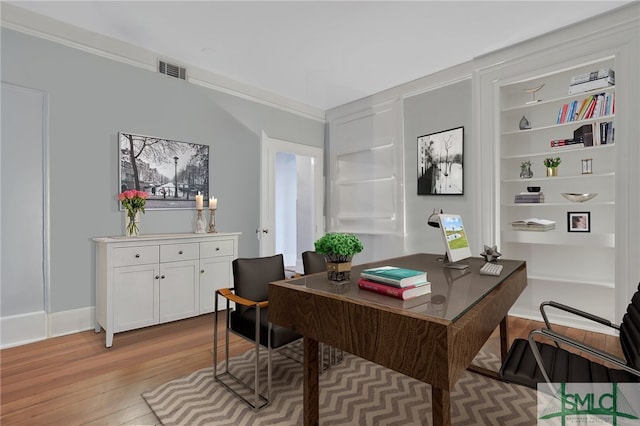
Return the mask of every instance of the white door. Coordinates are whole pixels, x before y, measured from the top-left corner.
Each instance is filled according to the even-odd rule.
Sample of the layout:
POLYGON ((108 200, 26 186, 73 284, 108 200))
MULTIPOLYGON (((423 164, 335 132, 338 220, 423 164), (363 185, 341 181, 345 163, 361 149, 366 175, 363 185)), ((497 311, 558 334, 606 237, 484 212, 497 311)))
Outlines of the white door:
MULTIPOLYGON (((290 227, 292 219, 309 230, 293 226, 297 233, 309 233, 310 239, 314 241, 324 233, 324 190, 323 167, 323 149, 272 138, 263 133, 261 143, 261 198, 260 227, 255 230, 260 241, 260 256, 268 256, 276 254, 276 246, 283 252, 281 244, 284 239, 291 242, 292 238, 282 238, 284 224, 290 227), (295 156, 303 166, 298 165, 298 172, 294 174, 295 184, 283 176, 284 170, 280 169, 288 156, 295 156), (286 203, 290 198, 294 198, 291 208, 286 207, 282 208, 282 203, 286 203), (307 180, 306 175, 313 176, 307 180), (295 190, 294 196, 290 193, 295 190)), ((294 244, 300 238, 293 238, 295 251, 298 258, 302 249, 294 244)), ((287 253, 284 253, 287 266, 292 266, 287 260, 287 253)), ((306 249, 313 249, 307 244, 306 249)))

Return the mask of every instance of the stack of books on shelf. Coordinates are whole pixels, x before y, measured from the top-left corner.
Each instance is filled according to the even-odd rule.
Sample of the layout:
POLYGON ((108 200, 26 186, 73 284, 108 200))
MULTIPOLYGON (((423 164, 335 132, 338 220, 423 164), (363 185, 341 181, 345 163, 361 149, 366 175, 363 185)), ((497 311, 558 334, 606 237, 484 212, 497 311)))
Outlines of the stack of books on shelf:
POLYGON ((382 266, 384 267, 372 268, 363 270, 357 284, 361 289, 385 295, 404 300, 408 300, 431 292, 431 283, 427 281, 427 272, 390 266, 382 266))
POLYGON ((513 221, 511 224, 514 230, 537 231, 546 231, 550 230, 555 229, 555 222, 550 220, 534 218, 529 218, 529 219, 513 221))
POLYGON ((580 101, 576 100, 564 105, 559 109, 557 119, 557 124, 559 124, 611 115, 615 113, 615 94, 611 92, 607 93, 601 93, 588 96, 580 101))
POLYGON ((573 94, 606 87, 608 86, 615 85, 615 71, 609 68, 605 68, 573 76, 570 81, 569 94, 573 94))
POLYGON ((541 192, 521 192, 520 194, 516 194, 514 202, 517 203, 544 203, 544 194, 541 192))

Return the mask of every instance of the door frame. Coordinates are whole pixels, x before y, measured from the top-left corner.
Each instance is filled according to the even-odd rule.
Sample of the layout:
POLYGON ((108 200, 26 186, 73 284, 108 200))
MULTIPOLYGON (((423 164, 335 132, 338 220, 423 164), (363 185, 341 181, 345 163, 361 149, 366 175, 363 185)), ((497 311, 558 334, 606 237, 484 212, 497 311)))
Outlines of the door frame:
POLYGON ((274 232, 275 226, 275 177, 276 155, 279 151, 313 158, 314 164, 314 187, 315 199, 314 203, 315 231, 316 240, 324 233, 324 150, 320 148, 270 137, 263 130, 261 136, 261 180, 260 203, 260 226, 255 230, 259 241, 259 248, 260 256, 270 256, 275 254, 275 236, 274 232))

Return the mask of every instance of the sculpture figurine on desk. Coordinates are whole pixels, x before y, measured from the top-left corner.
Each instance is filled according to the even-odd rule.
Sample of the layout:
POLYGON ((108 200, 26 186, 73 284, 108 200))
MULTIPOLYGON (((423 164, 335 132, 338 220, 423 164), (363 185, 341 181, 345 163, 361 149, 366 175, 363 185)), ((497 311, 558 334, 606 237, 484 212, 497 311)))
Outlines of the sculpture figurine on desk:
POLYGON ((481 254, 481 255, 485 260, 487 262, 493 262, 497 260, 501 255, 502 254, 497 251, 497 247, 498 246, 494 245, 491 247, 484 245, 484 250, 481 254))

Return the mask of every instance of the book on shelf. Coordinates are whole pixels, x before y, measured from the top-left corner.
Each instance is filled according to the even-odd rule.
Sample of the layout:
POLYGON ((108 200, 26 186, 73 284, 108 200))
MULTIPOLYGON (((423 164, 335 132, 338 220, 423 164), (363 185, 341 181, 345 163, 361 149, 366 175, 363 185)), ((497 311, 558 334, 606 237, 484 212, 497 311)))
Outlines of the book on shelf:
POLYGON ((573 76, 570 80, 570 85, 574 85, 581 84, 586 82, 600 79, 609 78, 615 82, 615 71, 610 68, 601 68, 593 71, 580 74, 573 76))
POLYGON ((604 88, 615 85, 615 80, 608 78, 604 78, 600 79, 594 80, 578 84, 570 85, 569 90, 569 95, 575 94, 592 90, 604 88))
POLYGON ((544 195, 541 191, 536 193, 526 193, 516 194, 514 198, 515 203, 544 203, 544 195))
POLYGON ((574 139, 560 139, 556 140, 553 140, 549 143, 551 148, 567 146, 575 145, 579 145, 583 143, 582 142, 574 139))
POLYGON ((511 224, 513 229, 517 230, 538 231, 546 231, 554 229, 556 224, 555 221, 548 220, 544 219, 533 218, 529 218, 529 219, 513 221, 511 224))
POLYGON ((383 267, 371 268, 362 270, 361 274, 361 278, 373 281, 380 282, 400 288, 426 282, 427 280, 427 274, 425 271, 421 271, 397 267, 391 266, 381 266, 383 267))
POLYGON ((358 281, 359 288, 376 293, 404 300, 408 300, 431 292, 431 283, 427 281, 401 288, 382 283, 361 278, 358 281))
POLYGON ((576 100, 561 106, 558 112, 556 124, 561 124, 569 122, 601 117, 614 114, 615 110, 615 94, 611 92, 607 93, 600 93, 588 96, 580 101, 576 100))

